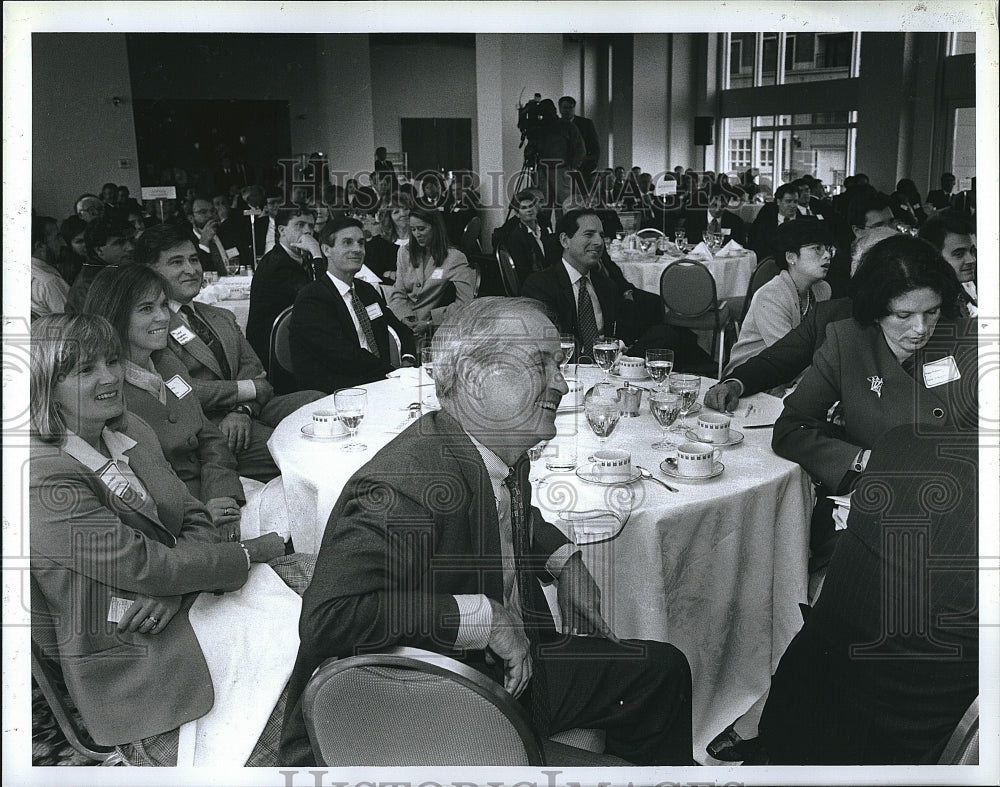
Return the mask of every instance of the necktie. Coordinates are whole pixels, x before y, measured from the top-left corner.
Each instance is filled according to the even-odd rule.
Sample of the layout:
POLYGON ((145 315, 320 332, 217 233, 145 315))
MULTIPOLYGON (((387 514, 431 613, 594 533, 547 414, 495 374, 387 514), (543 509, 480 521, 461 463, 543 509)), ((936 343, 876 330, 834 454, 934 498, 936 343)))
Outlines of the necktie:
POLYGON ((357 294, 353 285, 350 289, 350 295, 351 305, 369 349, 375 357, 380 357, 378 346, 376 342, 374 332, 366 310, 357 294))
POLYGON ((589 278, 584 276, 579 279, 579 291, 577 309, 578 332, 581 345, 580 354, 592 356, 594 343, 599 334, 594 310, 588 287, 589 278))
POLYGON ((189 325, 195 334, 212 352, 219 364, 223 377, 227 379, 231 377, 231 372, 221 342, 209 326, 196 312, 190 304, 185 304, 179 309, 185 316, 189 325))
POLYGON ((717 218, 713 218, 713 219, 709 227, 709 231, 713 233, 719 233, 721 228, 720 229, 720 224, 717 218))
POLYGON ((531 649, 531 657, 534 668, 529 690, 531 691, 531 710, 532 720, 539 734, 545 736, 548 728, 548 713, 544 700, 547 695, 547 681, 538 659, 539 636, 538 631, 538 623, 532 615, 528 607, 534 574, 533 568, 528 561, 530 550, 530 537, 525 514, 524 503, 515 471, 512 467, 504 483, 509 492, 511 503, 511 523, 513 540, 516 580, 521 609, 521 616, 531 649))

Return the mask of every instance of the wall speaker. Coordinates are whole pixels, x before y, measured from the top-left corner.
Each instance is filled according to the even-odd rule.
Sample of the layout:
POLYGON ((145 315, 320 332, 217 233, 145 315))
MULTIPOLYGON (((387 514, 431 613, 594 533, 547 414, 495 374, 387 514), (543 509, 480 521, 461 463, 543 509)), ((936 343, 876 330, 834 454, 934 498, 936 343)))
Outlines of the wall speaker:
POLYGON ((710 116, 696 116, 694 119, 694 145, 714 145, 714 117, 710 116))

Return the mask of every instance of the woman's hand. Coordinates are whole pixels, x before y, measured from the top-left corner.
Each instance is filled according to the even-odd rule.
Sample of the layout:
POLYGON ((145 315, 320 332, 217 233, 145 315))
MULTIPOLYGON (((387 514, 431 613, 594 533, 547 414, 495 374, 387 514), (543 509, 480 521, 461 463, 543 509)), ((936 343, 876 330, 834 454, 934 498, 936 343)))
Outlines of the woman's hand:
POLYGON ((223 541, 238 541, 240 534, 240 523, 241 515, 237 502, 232 497, 217 497, 207 501, 206 506, 210 513, 215 524, 223 534, 223 541))
POLYGON ((124 633, 160 634, 180 608, 182 600, 182 595, 161 597, 138 594, 135 600, 122 617, 118 624, 118 631, 124 633))

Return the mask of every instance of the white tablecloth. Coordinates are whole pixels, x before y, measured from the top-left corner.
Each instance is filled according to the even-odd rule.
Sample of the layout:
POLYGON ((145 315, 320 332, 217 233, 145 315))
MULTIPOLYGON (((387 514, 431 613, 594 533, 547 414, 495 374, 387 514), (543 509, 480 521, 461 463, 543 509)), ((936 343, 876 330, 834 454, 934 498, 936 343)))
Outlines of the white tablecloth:
POLYGON ((245 331, 248 319, 250 286, 252 280, 252 276, 228 276, 220 278, 218 282, 204 287, 194 300, 226 309, 234 313, 238 325, 245 331))
MULTIPOLYGON (((757 261, 753 251, 746 250, 738 255, 723 257, 717 256, 712 259, 697 259, 707 266, 716 282, 718 299, 744 297, 757 261)), ((658 256, 653 253, 641 254, 627 252, 614 255, 613 259, 620 267, 627 280, 639 288, 655 294, 660 292, 660 275, 665 268, 682 258, 665 255, 658 256)))
MULTIPOLYGON (((614 630, 621 636, 668 641, 680 648, 690 661, 694 678, 694 757, 704 759, 704 745, 768 688, 770 676, 787 644, 802 624, 798 603, 806 601, 808 529, 813 494, 806 474, 797 466, 778 457, 770 449, 771 429, 746 430, 742 445, 723 449, 724 473, 713 480, 671 481, 658 470, 666 454, 649 447, 661 432, 649 413, 644 393, 640 418, 622 419, 606 446, 631 450, 633 459, 679 490, 674 494, 651 482, 640 481, 630 486, 604 487, 581 482, 573 472, 547 472, 544 457, 534 464, 531 478, 545 482, 532 496, 549 520, 571 533, 559 512, 612 508, 628 517, 616 539, 583 547, 585 559, 603 589, 604 609, 614 630)), ((294 542, 299 551, 317 551, 329 515, 348 478, 393 437, 405 417, 405 405, 431 396, 428 380, 419 370, 403 370, 405 377, 369 384, 369 410, 358 434, 369 450, 357 454, 340 451, 341 442, 316 442, 302 436, 301 427, 311 422, 311 411, 334 406, 332 396, 305 407, 285 419, 274 432, 268 444, 281 471, 294 542)), ((559 415, 557 444, 567 439, 576 445, 580 465, 599 445, 581 412, 559 415)), ((748 402, 756 405, 751 423, 772 423, 781 410, 780 400, 761 393, 742 402, 733 427, 740 429, 748 402)), ((586 385, 596 380, 600 372, 581 366, 577 372, 586 385)), ((705 379, 701 393, 713 382, 705 379)))

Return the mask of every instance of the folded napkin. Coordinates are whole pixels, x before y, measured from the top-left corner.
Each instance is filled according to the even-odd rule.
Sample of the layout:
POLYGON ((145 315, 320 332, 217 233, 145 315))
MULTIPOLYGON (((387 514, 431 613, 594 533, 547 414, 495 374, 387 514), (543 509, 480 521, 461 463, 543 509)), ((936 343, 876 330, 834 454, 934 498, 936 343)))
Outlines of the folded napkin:
POLYGON ((608 510, 593 509, 580 511, 559 511, 558 517, 568 537, 578 544, 590 544, 611 539, 619 533, 627 520, 627 516, 608 510))
POLYGON ((433 381, 417 367, 402 367, 389 373, 387 377, 391 379, 398 379, 407 387, 417 387, 422 384, 431 384, 433 381))
POLYGON ((730 240, 719 251, 716 256, 720 257, 737 256, 746 250, 734 240, 730 240))
POLYGON ((704 242, 701 242, 692 250, 688 252, 685 256, 690 259, 709 260, 709 261, 713 259, 713 255, 704 242))

